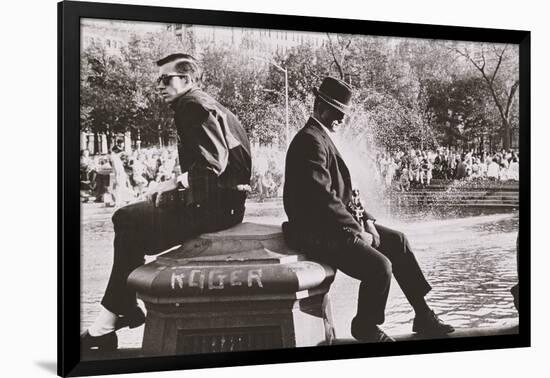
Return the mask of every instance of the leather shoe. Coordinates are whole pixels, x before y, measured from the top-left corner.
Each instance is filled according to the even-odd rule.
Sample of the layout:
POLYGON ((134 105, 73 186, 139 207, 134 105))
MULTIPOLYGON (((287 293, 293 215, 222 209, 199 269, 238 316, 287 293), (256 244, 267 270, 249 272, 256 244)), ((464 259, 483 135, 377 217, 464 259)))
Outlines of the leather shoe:
POLYGON ((118 339, 115 331, 99 336, 93 336, 89 334, 87 329, 80 337, 80 343, 82 352, 111 352, 117 350, 118 346, 118 339))
POLYGON ((118 316, 115 322, 115 330, 104 335, 98 336, 94 336, 90 335, 88 330, 81 334, 80 339, 82 351, 89 352, 111 352, 117 350, 118 346, 118 338, 116 332, 118 330, 125 327, 136 328, 142 325, 145 321, 145 315, 141 309, 137 305, 136 307, 124 314, 118 316))
POLYGON ((394 342, 395 340, 384 332, 381 328, 376 325, 360 326, 356 324, 355 319, 352 322, 351 332, 353 337, 358 340, 364 342, 394 342))
POLYGON ((413 323, 413 332, 421 334, 429 335, 434 336, 441 336, 450 333, 454 332, 454 328, 450 325, 445 323, 431 310, 423 316, 415 316, 413 323))
POLYGON ((136 328, 144 324, 145 320, 145 315, 143 311, 137 306, 123 315, 119 315, 115 323, 115 331, 125 327, 129 327, 131 329, 136 328))

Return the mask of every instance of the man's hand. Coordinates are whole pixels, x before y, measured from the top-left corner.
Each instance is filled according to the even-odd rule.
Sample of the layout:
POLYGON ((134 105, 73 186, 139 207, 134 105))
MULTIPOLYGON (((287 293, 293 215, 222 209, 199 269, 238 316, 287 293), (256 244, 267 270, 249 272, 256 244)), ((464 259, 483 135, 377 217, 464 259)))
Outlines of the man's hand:
POLYGON ((371 234, 364 231, 362 232, 356 236, 370 246, 372 246, 373 242, 373 237, 371 234))
POLYGON ((188 178, 188 172, 185 172, 183 173, 177 177, 176 182, 180 184, 183 188, 187 188, 189 187, 188 178))
POLYGON ((176 180, 172 179, 160 183, 153 191, 147 193, 146 198, 153 203, 155 207, 163 207, 169 202, 174 200, 174 196, 177 189, 177 184, 176 180))
POLYGON ((365 223, 366 232, 371 235, 372 235, 373 239, 372 247, 377 248, 380 244, 380 237, 372 220, 367 220, 365 223))

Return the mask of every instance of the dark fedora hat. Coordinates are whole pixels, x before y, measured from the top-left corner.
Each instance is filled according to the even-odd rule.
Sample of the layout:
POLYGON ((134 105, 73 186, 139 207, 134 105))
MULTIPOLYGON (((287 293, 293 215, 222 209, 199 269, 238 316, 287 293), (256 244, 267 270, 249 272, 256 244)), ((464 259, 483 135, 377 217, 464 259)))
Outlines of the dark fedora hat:
POLYGON ((351 110, 351 106, 352 88, 342 80, 330 76, 325 78, 318 89, 314 88, 315 95, 334 108, 346 114, 349 114, 351 110))

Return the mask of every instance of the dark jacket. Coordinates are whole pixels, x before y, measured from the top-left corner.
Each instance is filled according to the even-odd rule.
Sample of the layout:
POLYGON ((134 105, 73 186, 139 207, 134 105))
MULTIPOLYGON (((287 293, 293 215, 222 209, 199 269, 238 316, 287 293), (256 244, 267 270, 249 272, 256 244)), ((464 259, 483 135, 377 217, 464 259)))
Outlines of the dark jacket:
POLYGON ((467 168, 466 164, 462 161, 458 164, 455 177, 455 179, 459 180, 467 177, 467 168))
MULTIPOLYGON (((345 207, 352 198, 352 184, 349 170, 335 146, 321 124, 311 117, 303 128, 299 131, 290 144, 286 159, 284 194, 284 207, 290 223, 284 228, 299 236, 311 235, 323 239, 328 239, 349 234, 356 235, 362 231, 362 227, 345 207)), ((367 213, 367 219, 374 219, 372 215, 367 213)))
POLYGON ((182 173, 188 172, 189 186, 187 201, 196 204, 205 204, 212 203, 212 198, 219 198, 220 193, 234 190, 237 185, 246 185, 250 183, 251 169, 251 158, 249 141, 244 129, 234 114, 206 93, 199 89, 193 89, 172 102, 176 126, 179 140, 178 145, 179 161, 182 173))

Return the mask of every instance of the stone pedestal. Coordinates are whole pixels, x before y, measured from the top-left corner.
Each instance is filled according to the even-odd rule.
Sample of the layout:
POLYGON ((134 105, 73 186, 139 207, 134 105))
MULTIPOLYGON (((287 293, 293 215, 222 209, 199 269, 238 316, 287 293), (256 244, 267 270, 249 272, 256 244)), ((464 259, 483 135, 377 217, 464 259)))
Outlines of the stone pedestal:
POLYGON ((221 352, 311 346, 330 343, 334 337, 330 314, 327 293, 334 278, 334 270, 327 266, 307 260, 285 245, 280 227, 248 223, 243 223, 225 231, 203 235, 187 242, 179 248, 160 256, 156 261, 136 269, 128 279, 146 305, 147 315, 143 344, 143 353, 147 355, 158 355, 221 352))

